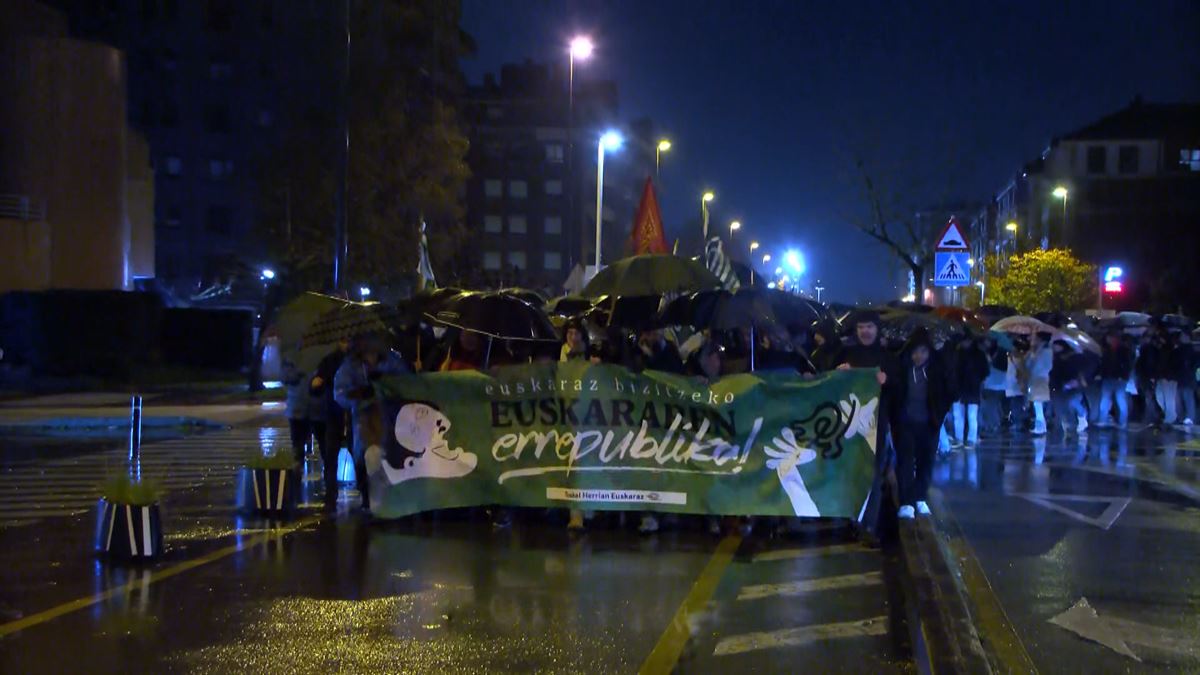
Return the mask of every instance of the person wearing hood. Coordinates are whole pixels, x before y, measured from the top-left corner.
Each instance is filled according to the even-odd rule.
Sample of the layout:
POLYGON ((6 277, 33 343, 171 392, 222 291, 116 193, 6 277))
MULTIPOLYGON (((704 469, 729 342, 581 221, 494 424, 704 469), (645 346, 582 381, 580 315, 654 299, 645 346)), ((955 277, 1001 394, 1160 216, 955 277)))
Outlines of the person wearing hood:
POLYGON ((900 506, 897 517, 910 520, 917 513, 928 514, 927 495, 932 479, 932 473, 938 445, 939 428, 951 406, 948 381, 940 362, 935 356, 927 331, 917 330, 903 348, 903 376, 897 378, 894 386, 896 419, 893 428, 897 454, 897 480, 900 491, 900 506))
POLYGON ((1075 415, 1076 432, 1083 435, 1088 427, 1087 411, 1083 404, 1083 392, 1086 385, 1082 358, 1066 340, 1054 340, 1052 345, 1053 363, 1049 379, 1054 405, 1054 410, 1062 426, 1065 437, 1070 431, 1071 415, 1075 415))
POLYGON ((813 336, 815 347, 811 355, 810 359, 818 372, 825 372, 833 370, 844 361, 845 348, 839 337, 837 324, 827 318, 816 325, 813 336))

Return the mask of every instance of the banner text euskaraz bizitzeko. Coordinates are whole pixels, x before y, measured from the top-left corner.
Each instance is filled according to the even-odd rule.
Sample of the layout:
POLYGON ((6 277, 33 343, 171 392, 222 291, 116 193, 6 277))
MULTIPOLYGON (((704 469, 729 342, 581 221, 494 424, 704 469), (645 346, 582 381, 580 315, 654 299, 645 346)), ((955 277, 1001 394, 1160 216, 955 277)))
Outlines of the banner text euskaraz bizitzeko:
POLYGON ((473 371, 400 376, 378 382, 377 429, 367 440, 366 462, 374 515, 386 518, 445 508, 487 505, 664 511, 701 514, 859 517, 873 481, 879 387, 871 370, 839 371, 808 380, 793 374, 759 372, 728 376, 712 384, 654 371, 637 374, 617 366, 569 362, 501 368, 487 373, 473 371))

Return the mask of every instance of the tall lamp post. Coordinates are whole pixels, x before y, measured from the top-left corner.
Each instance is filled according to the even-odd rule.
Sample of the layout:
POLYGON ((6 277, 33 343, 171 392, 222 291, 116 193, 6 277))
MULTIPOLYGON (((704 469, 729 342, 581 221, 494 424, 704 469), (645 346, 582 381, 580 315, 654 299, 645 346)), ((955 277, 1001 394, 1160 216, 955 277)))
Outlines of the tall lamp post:
POLYGON ((984 281, 981 280, 974 283, 980 290, 980 307, 985 306, 985 296, 986 286, 984 281))
MULTIPOLYGON (((1063 211, 1063 238, 1066 239, 1068 227, 1067 222, 1067 216, 1068 214, 1067 207, 1069 192, 1065 186, 1059 185, 1054 188, 1052 195, 1057 198, 1062 199, 1063 211)), ((1069 243, 1064 240, 1064 244, 1069 243)))
POLYGON ((730 243, 732 244, 735 232, 741 228, 741 224, 739 220, 735 220, 730 223, 729 227, 730 233, 730 243))
POLYGON ((661 160, 661 154, 670 150, 672 146, 671 142, 667 139, 661 139, 656 146, 656 180, 659 177, 661 160))
POLYGON ((703 232, 703 239, 702 248, 706 244, 708 239, 709 211, 708 204, 715 199, 714 193, 710 191, 706 191, 702 196, 701 201, 702 214, 703 232))
POLYGON ((567 151, 566 155, 568 183, 568 208, 570 212, 569 226, 580 235, 581 257, 583 252, 582 224, 575 230, 575 225, 580 221, 577 202, 578 184, 573 168, 575 155, 573 141, 575 121, 573 98, 573 85, 575 64, 577 60, 583 61, 591 57, 594 47, 592 41, 587 36, 576 36, 570 41, 568 49, 569 58, 568 109, 567 138, 567 151))
POLYGON ((599 273, 601 261, 602 213, 604 162, 606 151, 619 149, 623 143, 623 137, 616 131, 607 131, 600 138, 597 145, 598 149, 596 212, 595 268, 599 273))
POLYGON ((750 285, 753 286, 755 278, 755 273, 753 265, 753 255, 755 250, 759 248, 759 243, 756 241, 752 241, 749 246, 750 254, 749 266, 750 268, 750 285))

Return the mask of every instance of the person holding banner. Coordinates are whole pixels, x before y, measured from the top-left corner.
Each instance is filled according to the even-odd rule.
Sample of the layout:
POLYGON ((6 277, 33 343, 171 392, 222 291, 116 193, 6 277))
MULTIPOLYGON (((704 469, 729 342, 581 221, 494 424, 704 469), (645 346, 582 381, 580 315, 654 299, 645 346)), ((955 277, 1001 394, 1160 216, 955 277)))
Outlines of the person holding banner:
POLYGON ((880 316, 871 310, 858 313, 854 320, 855 330, 854 342, 844 350, 844 361, 838 366, 839 370, 854 368, 876 368, 876 378, 881 387, 876 438, 876 472, 871 491, 859 523, 866 528, 861 532, 868 545, 877 546, 882 511, 881 506, 886 476, 892 465, 892 457, 888 442, 894 403, 890 374, 897 370, 893 356, 880 344, 879 337, 880 316))

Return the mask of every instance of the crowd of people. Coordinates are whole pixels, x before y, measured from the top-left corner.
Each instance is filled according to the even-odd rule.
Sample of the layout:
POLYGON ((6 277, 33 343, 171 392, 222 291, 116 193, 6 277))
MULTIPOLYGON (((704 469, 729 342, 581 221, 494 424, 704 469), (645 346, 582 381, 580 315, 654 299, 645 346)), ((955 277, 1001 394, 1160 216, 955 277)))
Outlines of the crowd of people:
MULTIPOLYGON (((379 422, 371 412, 373 380, 386 374, 481 369, 522 363, 582 360, 678 374, 706 382, 750 370, 787 370, 806 377, 841 368, 875 368, 882 389, 878 426, 876 480, 863 522, 873 526, 887 501, 900 519, 928 513, 927 497, 937 453, 976 445, 982 436, 1017 433, 1045 434, 1056 423, 1064 435, 1086 433, 1090 426, 1127 429, 1132 415, 1146 425, 1177 425, 1189 433, 1195 420, 1197 368, 1200 363, 1188 332, 1151 328, 1138 338, 1117 330, 1105 334, 1100 354, 1045 332, 1019 337, 968 333, 941 338, 919 328, 900 343, 884 344, 879 314, 864 310, 847 318, 845 327, 830 319, 794 331, 778 328, 694 332, 685 339, 675 329, 649 325, 639 330, 600 328, 576 318, 564 324, 561 343, 494 340, 470 331, 421 325, 397 336, 369 335, 340 343, 311 374, 286 369, 288 412, 297 459, 303 461, 313 438, 323 465, 326 508, 336 508, 338 454, 343 445, 351 450, 363 509, 370 507, 363 455, 364 425, 379 422)), ((593 514, 571 510, 566 522, 570 529, 582 529, 593 514)), ((654 513, 641 514, 639 530, 654 533, 661 525, 654 513)), ((502 526, 511 521, 508 510, 496 509, 493 521, 502 526)), ((709 518, 709 530, 721 531, 720 521, 709 518)))

